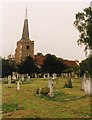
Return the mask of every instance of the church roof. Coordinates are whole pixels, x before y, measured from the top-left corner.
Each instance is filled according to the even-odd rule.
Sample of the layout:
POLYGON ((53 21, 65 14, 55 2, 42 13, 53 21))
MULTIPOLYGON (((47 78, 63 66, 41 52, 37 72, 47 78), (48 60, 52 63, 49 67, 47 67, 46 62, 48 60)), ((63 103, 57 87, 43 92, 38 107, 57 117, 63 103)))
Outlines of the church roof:
MULTIPOLYGON (((34 58, 37 64, 37 65, 42 66, 44 63, 44 61, 46 57, 44 56, 37 56, 39 55, 36 56, 35 54, 34 58)), ((71 60, 67 60, 60 58, 59 59, 64 62, 64 65, 65 63, 68 67, 72 67, 77 65, 76 61, 71 60)))

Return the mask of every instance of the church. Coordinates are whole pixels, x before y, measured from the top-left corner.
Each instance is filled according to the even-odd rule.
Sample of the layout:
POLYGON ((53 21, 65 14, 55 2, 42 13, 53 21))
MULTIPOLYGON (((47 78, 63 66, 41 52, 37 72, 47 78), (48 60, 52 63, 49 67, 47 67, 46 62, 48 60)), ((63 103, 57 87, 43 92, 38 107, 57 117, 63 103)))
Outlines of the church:
MULTIPOLYGON (((21 61, 26 60, 24 59, 28 56, 31 56, 36 62, 37 66, 41 66, 40 67, 44 64, 45 56, 38 56, 34 55, 34 41, 30 40, 29 35, 29 30, 28 26, 29 28, 28 24, 27 11, 27 7, 26 10, 26 16, 24 20, 23 30, 21 39, 17 42, 17 46, 15 50, 15 61, 16 63, 20 63, 21 61)), ((60 58, 67 66, 71 67, 77 65, 78 65, 76 61, 65 60, 65 59, 60 58)))
POLYGON ((20 39, 17 43, 17 48, 15 50, 15 62, 18 63, 24 60, 26 58, 24 57, 31 56, 33 59, 34 57, 34 41, 31 41, 29 37, 29 31, 28 24, 27 11, 27 7, 26 10, 26 17, 25 17, 23 29, 21 41, 20 39))

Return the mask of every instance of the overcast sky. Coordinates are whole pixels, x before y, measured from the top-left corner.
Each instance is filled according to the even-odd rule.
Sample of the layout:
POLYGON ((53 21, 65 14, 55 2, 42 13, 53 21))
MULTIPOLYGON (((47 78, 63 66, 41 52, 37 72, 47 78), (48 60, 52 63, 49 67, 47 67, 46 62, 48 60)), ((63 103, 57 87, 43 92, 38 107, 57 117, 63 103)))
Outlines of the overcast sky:
MULTIPOLYGON (((35 54, 38 52, 40 52, 44 54, 50 53, 62 58, 72 60, 83 60, 85 57, 85 55, 83 51, 83 47, 78 46, 77 43, 79 33, 73 25, 73 23, 75 19, 75 14, 79 12, 83 11, 84 8, 90 6, 90 2, 83 1, 79 2, 74 1, 74 2, 68 1, 70 2, 43 2, 40 1, 36 2, 3 2, 2 7, 2 52, 2 56, 6 56, 10 54, 10 53, 14 54, 15 53, 16 43, 20 40, 22 35, 23 25, 25 17, 25 10, 27 5, 28 13, 28 19, 29 25, 30 39, 33 40, 34 40, 35 50, 35 54)), ((1 26, 1 22, 0 24, 1 26)))

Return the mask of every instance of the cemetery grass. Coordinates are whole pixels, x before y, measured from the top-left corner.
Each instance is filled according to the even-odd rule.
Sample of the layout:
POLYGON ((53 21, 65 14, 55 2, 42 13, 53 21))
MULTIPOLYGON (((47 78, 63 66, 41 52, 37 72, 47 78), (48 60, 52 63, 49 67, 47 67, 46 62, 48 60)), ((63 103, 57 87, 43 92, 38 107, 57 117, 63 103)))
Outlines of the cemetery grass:
POLYGON ((41 78, 31 78, 30 81, 32 82, 27 82, 23 84, 20 85, 20 92, 16 91, 16 84, 14 83, 12 83, 10 88, 6 87, 9 85, 5 84, 2 84, 2 117, 5 118, 88 118, 92 117, 90 110, 90 106, 92 103, 91 98, 88 97, 84 95, 84 91, 81 90, 81 78, 75 79, 73 77, 73 88, 65 88, 63 87, 67 78, 58 78, 55 80, 54 81, 54 94, 55 94, 53 98, 50 98, 46 96, 39 96, 34 94, 37 88, 42 88, 47 86, 48 84, 48 83, 47 79, 41 78))

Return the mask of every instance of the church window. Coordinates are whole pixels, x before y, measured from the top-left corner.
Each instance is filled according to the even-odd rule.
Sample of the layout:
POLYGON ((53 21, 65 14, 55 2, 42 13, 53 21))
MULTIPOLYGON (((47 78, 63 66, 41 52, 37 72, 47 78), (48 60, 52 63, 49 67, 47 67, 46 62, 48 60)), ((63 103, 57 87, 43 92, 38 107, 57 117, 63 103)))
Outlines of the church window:
POLYGON ((27 44, 26 49, 29 49, 29 45, 28 46, 27 44))

